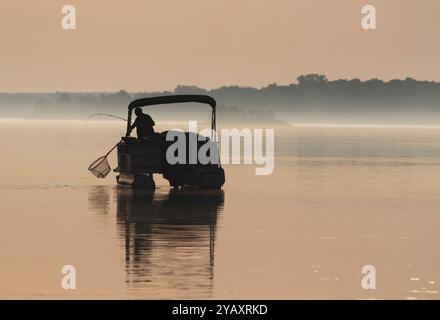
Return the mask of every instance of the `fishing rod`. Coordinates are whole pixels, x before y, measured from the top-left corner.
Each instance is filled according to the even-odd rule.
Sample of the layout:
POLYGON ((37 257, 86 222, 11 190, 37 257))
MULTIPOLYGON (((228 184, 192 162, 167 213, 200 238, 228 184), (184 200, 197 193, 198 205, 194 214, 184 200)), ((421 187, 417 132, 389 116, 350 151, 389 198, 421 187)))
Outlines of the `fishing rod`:
POLYGON ((86 119, 85 126, 87 127, 88 122, 92 117, 99 116, 106 116, 114 118, 125 121, 126 123, 127 119, 125 119, 125 118, 110 114, 102 113, 96 113, 91 115, 86 119))

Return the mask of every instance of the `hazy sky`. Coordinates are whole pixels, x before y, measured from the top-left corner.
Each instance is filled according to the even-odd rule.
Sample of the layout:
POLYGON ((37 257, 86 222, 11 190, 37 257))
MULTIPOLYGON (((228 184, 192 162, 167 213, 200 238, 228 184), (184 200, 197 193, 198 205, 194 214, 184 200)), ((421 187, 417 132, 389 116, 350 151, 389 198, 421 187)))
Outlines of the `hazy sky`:
POLYGON ((286 84, 294 82, 298 75, 311 72, 326 74, 329 79, 357 77, 363 79, 375 77, 384 79, 412 77, 425 80, 440 80, 440 0, 155 0, 1 0, 0 20, 0 91, 110 91, 124 89, 131 91, 143 91, 172 89, 179 84, 192 84, 207 88, 233 84, 261 87, 270 83, 286 84), (377 31, 364 31, 361 27, 361 7, 365 4, 374 4, 377 10, 377 31), (61 7, 66 4, 75 5, 77 12, 77 31, 66 31, 61 28, 61 7))

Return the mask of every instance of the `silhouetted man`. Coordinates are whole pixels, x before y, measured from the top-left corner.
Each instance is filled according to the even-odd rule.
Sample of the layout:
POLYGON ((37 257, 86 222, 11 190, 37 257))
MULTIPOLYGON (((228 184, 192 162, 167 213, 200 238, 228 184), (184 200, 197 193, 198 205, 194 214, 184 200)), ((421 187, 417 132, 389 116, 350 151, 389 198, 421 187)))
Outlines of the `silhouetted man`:
POLYGON ((147 114, 144 114, 141 108, 135 108, 136 119, 131 127, 132 131, 135 127, 137 130, 137 137, 140 138, 151 136, 155 133, 153 127, 155 123, 151 117, 147 114))

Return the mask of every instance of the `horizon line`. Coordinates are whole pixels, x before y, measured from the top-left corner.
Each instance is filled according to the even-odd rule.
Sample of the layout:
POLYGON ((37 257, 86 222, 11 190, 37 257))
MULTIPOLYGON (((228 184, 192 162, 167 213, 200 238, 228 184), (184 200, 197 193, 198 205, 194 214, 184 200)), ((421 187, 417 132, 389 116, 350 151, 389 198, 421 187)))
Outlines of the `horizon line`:
MULTIPOLYGON (((237 88, 261 90, 274 86, 279 87, 288 87, 301 85, 298 81, 286 84, 280 84, 276 82, 271 82, 259 87, 250 85, 226 84, 211 88, 210 89, 204 88, 194 84, 178 84, 172 90, 168 89, 154 90, 150 91, 118 89, 111 91, 106 90, 100 91, 86 91, 82 90, 74 91, 64 91, 60 90, 46 91, 0 91, 0 94, 52 94, 56 93, 89 94, 101 94, 123 92, 134 94, 139 93, 156 93, 175 92, 180 87, 192 87, 209 92, 225 88, 237 88)), ((421 83, 429 83, 440 84, 440 81, 432 80, 421 80, 408 76, 404 78, 394 78, 387 80, 376 78, 371 78, 364 80, 357 78, 346 79, 346 78, 328 79, 325 75, 316 73, 311 73, 307 74, 303 74, 297 77, 303 76, 314 75, 324 76, 326 80, 326 83, 330 83, 340 81, 344 81, 349 82, 358 80, 361 83, 365 83, 371 81, 380 81, 386 84, 388 84, 393 81, 399 81, 403 82, 408 80, 421 83)))

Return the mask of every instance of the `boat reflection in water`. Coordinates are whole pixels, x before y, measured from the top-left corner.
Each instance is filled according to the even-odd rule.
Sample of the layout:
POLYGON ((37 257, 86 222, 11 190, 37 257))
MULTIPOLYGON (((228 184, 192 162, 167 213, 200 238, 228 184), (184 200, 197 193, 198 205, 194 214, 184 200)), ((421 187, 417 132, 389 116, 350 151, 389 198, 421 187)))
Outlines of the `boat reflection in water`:
POLYGON ((89 189, 88 198, 89 210, 101 215, 108 215, 111 211, 111 193, 109 187, 105 186, 94 186, 89 189))
POLYGON ((119 236, 125 240, 126 282, 128 292, 138 297, 167 298, 209 298, 213 292, 214 272, 214 256, 217 220, 219 214, 222 210, 224 201, 223 191, 169 190, 164 191, 159 189, 154 192, 118 187, 116 191, 117 199, 117 220, 119 236))

